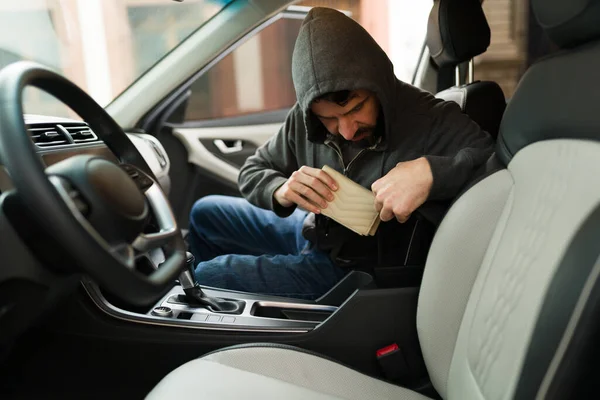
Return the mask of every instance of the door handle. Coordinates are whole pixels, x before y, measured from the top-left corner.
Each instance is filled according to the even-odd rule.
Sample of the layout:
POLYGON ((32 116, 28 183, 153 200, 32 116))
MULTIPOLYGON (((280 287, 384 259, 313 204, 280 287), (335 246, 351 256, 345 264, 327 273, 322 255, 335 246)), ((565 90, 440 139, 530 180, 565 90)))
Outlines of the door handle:
POLYGON ((235 141, 228 140, 227 143, 221 139, 216 139, 212 142, 222 154, 230 154, 239 152, 243 150, 243 140, 233 140, 235 141))

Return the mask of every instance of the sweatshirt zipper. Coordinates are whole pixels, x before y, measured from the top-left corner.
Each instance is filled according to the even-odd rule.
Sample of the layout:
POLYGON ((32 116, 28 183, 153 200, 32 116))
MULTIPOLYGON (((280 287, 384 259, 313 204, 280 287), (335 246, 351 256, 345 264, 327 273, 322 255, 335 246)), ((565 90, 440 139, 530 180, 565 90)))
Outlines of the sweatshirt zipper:
POLYGON ((334 142, 327 142, 326 145, 333 149, 335 151, 339 158, 341 164, 343 168, 343 175, 346 176, 349 171, 350 168, 354 162, 355 161, 364 153, 368 150, 372 150, 375 146, 370 147, 362 150, 349 162, 347 166, 344 164, 343 157, 338 145, 334 142))
POLYGON ((327 142, 326 145, 334 150, 335 153, 337 154, 341 164, 343 168, 343 174, 346 175, 346 167, 344 163, 342 154, 337 145, 333 144, 330 143, 332 142, 327 142))
POLYGON ((348 164, 346 168, 345 167, 346 172, 348 172, 351 166, 354 162, 355 161, 364 153, 369 149, 362 149, 348 164))

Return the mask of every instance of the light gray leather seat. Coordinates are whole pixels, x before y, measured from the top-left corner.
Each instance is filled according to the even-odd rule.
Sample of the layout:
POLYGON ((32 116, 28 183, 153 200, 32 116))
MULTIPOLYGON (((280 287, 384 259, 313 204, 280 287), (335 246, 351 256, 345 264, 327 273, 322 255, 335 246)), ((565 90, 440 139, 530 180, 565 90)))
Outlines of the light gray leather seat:
MULTIPOLYGON (((418 307, 417 324, 422 351, 433 386, 443 399, 573 398, 564 394, 574 376, 582 376, 579 361, 600 324, 595 322, 600 308, 600 141, 600 91, 596 87, 600 77, 600 1, 531 0, 537 16, 550 37, 565 50, 532 66, 524 76, 504 115, 497 147, 498 157, 507 167, 478 182, 453 204, 439 228, 431 247, 424 274, 418 307)), ((301 351, 266 345, 226 349, 185 364, 164 378, 149 395, 149 399, 228 399, 249 398, 274 399, 422 399, 420 394, 361 374, 331 361, 301 351)))

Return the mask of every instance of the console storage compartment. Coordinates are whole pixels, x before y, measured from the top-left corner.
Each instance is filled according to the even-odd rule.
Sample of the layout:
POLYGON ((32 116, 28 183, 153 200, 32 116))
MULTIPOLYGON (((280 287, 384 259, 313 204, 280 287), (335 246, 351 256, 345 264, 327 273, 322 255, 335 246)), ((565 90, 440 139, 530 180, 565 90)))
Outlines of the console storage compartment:
POLYGON ((337 308, 332 306, 295 303, 290 303, 266 301, 260 301, 254 303, 249 313, 254 316, 261 317, 304 321, 321 322, 326 320, 337 308))

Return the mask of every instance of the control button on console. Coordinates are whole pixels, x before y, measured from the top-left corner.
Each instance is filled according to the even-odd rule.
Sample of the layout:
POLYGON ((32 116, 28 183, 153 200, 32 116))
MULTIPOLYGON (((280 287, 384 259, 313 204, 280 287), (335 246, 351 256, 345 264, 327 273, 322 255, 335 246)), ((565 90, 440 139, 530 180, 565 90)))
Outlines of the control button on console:
POLYGON ((173 314, 172 309, 169 307, 164 306, 160 306, 154 308, 151 313, 156 316, 163 317, 171 317, 173 314))

